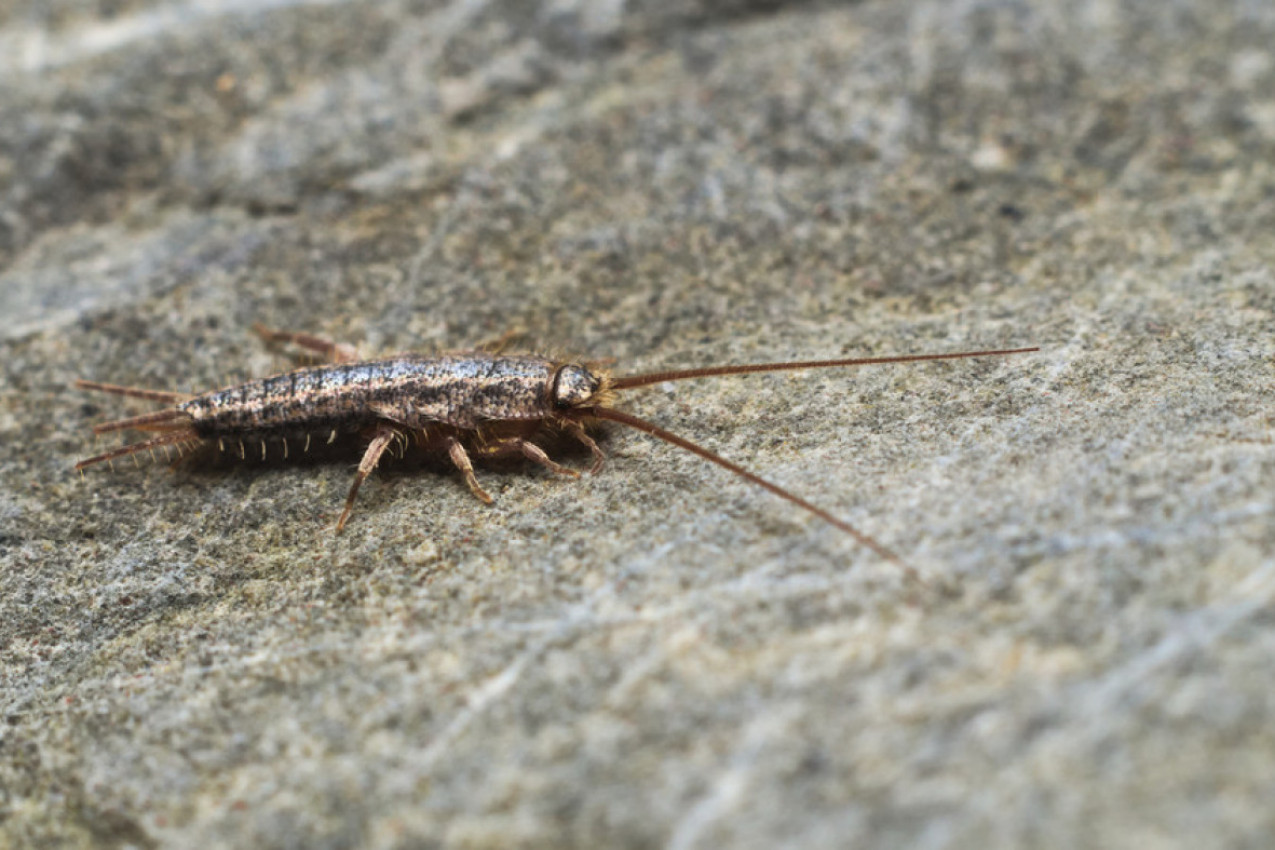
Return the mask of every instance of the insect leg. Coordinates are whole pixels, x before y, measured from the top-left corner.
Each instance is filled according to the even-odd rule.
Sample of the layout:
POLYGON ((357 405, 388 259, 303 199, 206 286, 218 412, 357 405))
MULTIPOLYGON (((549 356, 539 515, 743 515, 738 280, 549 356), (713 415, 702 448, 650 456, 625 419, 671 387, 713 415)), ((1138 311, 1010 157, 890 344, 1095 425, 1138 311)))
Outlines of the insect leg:
POLYGON ((476 350, 494 354, 499 354, 506 349, 513 341, 526 335, 526 330, 519 328, 514 328, 507 331, 500 336, 496 338, 484 341, 475 346, 476 350))
POLYGON ((462 473, 469 488, 474 495, 486 504, 492 504, 494 500, 492 496, 481 487, 474 472, 473 466, 469 456, 461 442, 455 436, 447 438, 446 444, 450 458, 455 465, 462 473))
POLYGON ((528 441, 518 438, 517 443, 522 454, 530 460, 548 469, 557 475, 579 479, 580 475, 578 471, 564 466, 554 461, 537 445, 528 441))
POLYGON ((597 474, 601 469, 606 459, 606 455, 598 445, 586 431, 584 427, 580 422, 573 420, 566 420, 564 427, 568 432, 591 451, 594 461, 590 469, 590 474, 597 474))
POLYGON ((353 345, 338 343, 305 333, 296 333, 270 329, 259 323, 253 324, 253 330, 268 342, 292 343, 300 347, 320 354, 333 363, 351 362, 358 358, 357 352, 353 345))
POLYGON ((549 457, 541 447, 520 437, 509 437, 483 447, 481 454, 486 457, 498 457, 518 454, 548 469, 557 475, 575 478, 580 478, 580 472, 557 463, 549 457))
POLYGON ((361 461, 354 481, 348 493, 345 505, 336 527, 338 534, 342 531, 351 513, 360 485, 376 467, 382 455, 391 444, 398 436, 398 432, 392 428, 382 427, 377 430, 361 461))

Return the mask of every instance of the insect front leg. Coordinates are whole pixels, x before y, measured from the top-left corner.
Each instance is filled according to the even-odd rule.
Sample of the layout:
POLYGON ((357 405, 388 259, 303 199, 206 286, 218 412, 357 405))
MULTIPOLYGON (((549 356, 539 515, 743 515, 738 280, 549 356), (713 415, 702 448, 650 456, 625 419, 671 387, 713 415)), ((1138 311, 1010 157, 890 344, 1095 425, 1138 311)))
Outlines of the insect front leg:
POLYGON ((358 353, 353 345, 338 343, 319 337, 304 333, 296 333, 270 329, 259 323, 253 324, 253 330, 268 342, 292 343, 302 348, 318 353, 331 362, 336 363, 352 362, 358 359, 358 353))
POLYGON ((460 440, 453 436, 447 438, 446 445, 450 459, 462 473, 469 488, 474 495, 486 504, 491 504, 495 501, 490 494, 482 488, 477 479, 470 457, 460 440))
POLYGON ((563 425, 566 431, 589 449, 593 457, 594 461, 589 471, 593 474, 597 474, 601 469, 606 459, 606 455, 598 445, 587 432, 582 424, 575 420, 567 419, 563 425))
POLYGON ((503 457, 520 455, 548 469, 555 474, 566 477, 579 478, 580 472, 562 465, 551 459, 541 447, 520 437, 507 437, 481 447, 480 454, 484 457, 503 457))
POLYGON ((362 483, 377 466, 382 455, 396 439, 401 439, 402 435, 394 428, 387 426, 381 426, 376 431, 361 461, 354 481, 348 493, 344 509, 337 524, 336 530, 339 534, 343 529, 351 513, 357 493, 362 483))

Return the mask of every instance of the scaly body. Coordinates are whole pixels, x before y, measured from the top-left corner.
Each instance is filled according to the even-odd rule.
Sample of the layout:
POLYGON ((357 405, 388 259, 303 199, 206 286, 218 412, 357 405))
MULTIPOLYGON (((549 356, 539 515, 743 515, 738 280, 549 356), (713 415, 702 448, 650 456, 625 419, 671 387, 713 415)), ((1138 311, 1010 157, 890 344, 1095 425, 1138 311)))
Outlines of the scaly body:
POLYGON ((578 477, 578 472, 553 462, 535 440, 545 429, 569 434, 591 450, 596 473, 605 457, 587 430, 600 420, 618 423, 664 440, 726 469, 831 523, 886 558, 902 563, 888 548, 817 506, 686 439, 610 406, 616 392, 659 383, 703 377, 814 368, 956 359, 1028 352, 1036 348, 705 367, 615 378, 597 367, 532 355, 509 356, 480 351, 436 355, 408 354, 358 362, 351 347, 307 335, 258 328, 258 332, 269 341, 290 342, 327 356, 331 363, 292 371, 195 396, 80 381, 79 387, 167 403, 169 407, 147 414, 100 424, 96 434, 134 429, 157 435, 78 462, 76 469, 153 449, 211 447, 245 456, 247 445, 258 444, 264 458, 270 443, 278 443, 287 458, 290 440, 304 439, 306 450, 316 434, 330 443, 342 434, 357 434, 368 441, 337 526, 339 532, 349 519, 359 487, 393 443, 411 441, 446 453, 475 495, 490 504, 492 497, 479 485, 470 457, 522 456, 562 476, 578 477))
POLYGON ((359 432, 384 420, 415 429, 439 423, 463 429, 476 429, 486 422, 544 420, 555 414, 545 388, 559 365, 546 358, 530 356, 499 356, 482 351, 436 356, 405 354, 383 359, 308 367, 201 395, 177 405, 200 437, 245 439, 295 437, 328 431, 359 432))

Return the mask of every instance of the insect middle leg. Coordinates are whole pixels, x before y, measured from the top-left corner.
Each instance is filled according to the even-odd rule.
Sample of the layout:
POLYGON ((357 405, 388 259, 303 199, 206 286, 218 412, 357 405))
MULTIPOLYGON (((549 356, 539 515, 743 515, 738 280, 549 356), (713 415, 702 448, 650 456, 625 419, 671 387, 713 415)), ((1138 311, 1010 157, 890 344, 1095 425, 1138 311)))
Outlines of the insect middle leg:
POLYGON ((475 474, 472 462, 466 450, 460 440, 453 436, 447 438, 446 445, 449 456, 453 463, 462 473, 469 488, 474 495, 486 504, 492 504, 495 499, 485 490, 480 485, 475 474))
POLYGON ((269 342, 291 343, 321 355, 331 362, 338 363, 351 362, 358 359, 357 351, 353 345, 335 342, 309 334, 289 332, 267 328, 260 323, 253 324, 253 330, 269 342))

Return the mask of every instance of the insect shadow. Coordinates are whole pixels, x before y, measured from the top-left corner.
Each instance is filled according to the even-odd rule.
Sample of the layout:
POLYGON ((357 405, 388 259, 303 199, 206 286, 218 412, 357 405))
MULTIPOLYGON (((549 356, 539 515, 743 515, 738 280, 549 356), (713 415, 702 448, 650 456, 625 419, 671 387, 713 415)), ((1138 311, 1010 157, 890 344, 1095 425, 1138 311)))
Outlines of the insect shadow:
POLYGON ((563 477, 579 478, 581 472, 552 460, 545 447, 571 442, 592 456, 591 473, 600 471, 606 456, 591 434, 603 422, 615 423, 653 436, 725 469, 828 522, 878 554, 912 572, 890 548, 811 502, 687 439, 613 406, 618 393, 651 385, 699 378, 783 371, 1002 356, 1038 351, 1037 347, 930 354, 725 365, 616 376, 596 362, 563 361, 541 355, 511 355, 479 350, 437 354, 407 353, 361 361, 353 347, 306 334, 255 327, 267 342, 290 343, 322 357, 326 362, 194 395, 78 380, 76 387, 163 403, 163 409, 94 426, 97 435, 134 429, 154 436, 77 462, 76 469, 159 449, 179 457, 209 455, 233 460, 326 457, 354 439, 365 448, 335 530, 342 531, 350 518, 359 488, 387 453, 443 460, 460 472, 471 492, 488 505, 494 500, 478 481, 473 461, 527 460, 563 477))

